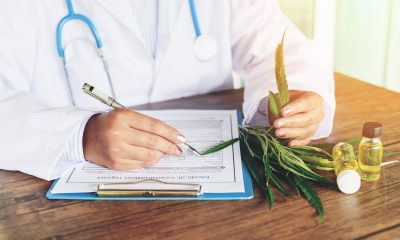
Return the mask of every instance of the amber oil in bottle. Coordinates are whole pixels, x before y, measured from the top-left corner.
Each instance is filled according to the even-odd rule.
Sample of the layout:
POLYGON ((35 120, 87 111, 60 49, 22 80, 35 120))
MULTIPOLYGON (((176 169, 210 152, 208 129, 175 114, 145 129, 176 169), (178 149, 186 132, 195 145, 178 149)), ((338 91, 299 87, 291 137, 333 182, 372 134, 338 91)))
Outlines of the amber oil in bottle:
POLYGON ((362 180, 371 181, 377 180, 380 178, 381 170, 381 166, 383 150, 383 145, 381 140, 382 130, 382 124, 375 122, 366 122, 363 126, 362 135, 362 139, 359 145, 359 154, 358 158, 359 170, 362 180))

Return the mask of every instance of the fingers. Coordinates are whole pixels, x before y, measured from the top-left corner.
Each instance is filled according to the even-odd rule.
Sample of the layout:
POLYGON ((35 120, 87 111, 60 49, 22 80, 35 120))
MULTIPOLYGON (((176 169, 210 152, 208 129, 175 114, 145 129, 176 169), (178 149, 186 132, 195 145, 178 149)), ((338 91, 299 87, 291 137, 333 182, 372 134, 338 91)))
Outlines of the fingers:
POLYGON ((163 153, 171 155, 180 155, 182 152, 178 147, 177 145, 169 141, 164 138, 154 134, 146 132, 131 128, 125 135, 126 142, 134 146, 138 146, 147 148, 157 150, 163 153))
POLYGON ((111 164, 109 161, 105 167, 111 168, 110 169, 122 171, 123 170, 130 170, 143 168, 147 168, 152 166, 158 162, 147 162, 129 159, 120 159, 119 161, 111 164))
POLYGON ((163 152, 142 147, 134 146, 126 144, 122 147, 110 149, 110 156, 108 160, 104 165, 109 168, 117 170, 122 170, 142 168, 151 166, 160 161, 161 157, 165 154, 163 152))
POLYGON ((306 139, 299 140, 299 139, 290 140, 288 144, 290 147, 297 146, 302 146, 307 145, 309 144, 311 140, 310 138, 306 138, 306 139))
POLYGON ((119 159, 119 160, 114 162, 110 161, 105 162, 104 166, 110 169, 117 170, 130 170, 144 168, 145 162, 136 160, 126 159, 119 159))
POLYGON ((137 160, 145 162, 158 162, 160 159, 164 154, 164 153, 159 151, 142 147, 136 146, 128 145, 120 149, 124 151, 123 152, 122 156, 125 156, 122 158, 126 159, 137 160))
POLYGON ((179 143, 179 140, 177 138, 181 135, 178 130, 170 126, 159 120, 133 111, 127 110, 130 118, 129 125, 133 128, 157 135, 162 137, 168 140, 173 143, 179 143))
POLYGON ((282 128, 278 129, 275 131, 275 135, 280 138, 290 138, 299 140, 303 140, 309 138, 311 138, 314 134, 317 128, 317 126, 315 125, 311 125, 313 126, 310 126, 302 128, 282 128))
POLYGON ((311 138, 315 133, 319 125, 323 118, 323 102, 321 96, 313 92, 291 91, 290 94, 290 101, 282 110, 282 117, 275 120, 273 126, 276 128, 275 135, 280 138, 290 138, 289 145, 304 145, 309 143, 311 138))
POLYGON ((151 167, 157 163, 159 162, 159 160, 155 161, 147 161, 149 162, 135 160, 129 159, 121 159, 115 166, 114 170, 131 170, 143 168, 147 168, 151 167))
POLYGON ((160 151, 172 155, 176 155, 181 153, 179 148, 175 146, 183 141, 178 141, 178 137, 181 136, 179 132, 161 121, 136 112, 126 109, 117 109, 108 113, 108 119, 107 130, 109 139, 114 138, 113 144, 120 142, 126 142, 130 144, 160 151))
POLYGON ((134 112, 126 109, 118 109, 110 112, 97 115, 91 118, 85 126, 84 137, 84 156, 92 162, 112 169, 121 170, 140 168, 147 167, 157 163, 164 154, 175 155, 181 152, 176 144, 180 142, 177 139, 179 132, 158 120, 134 112))
POLYGON ((275 128, 298 128, 305 127, 318 123, 322 120, 324 114, 313 111, 314 112, 303 113, 299 113, 291 116, 285 117, 275 120, 274 125, 275 128))
POLYGON ((310 92, 305 92, 302 94, 294 99, 282 108, 282 116, 286 117, 287 116, 291 116, 299 113, 311 111, 317 108, 322 105, 322 98, 317 94, 310 92))

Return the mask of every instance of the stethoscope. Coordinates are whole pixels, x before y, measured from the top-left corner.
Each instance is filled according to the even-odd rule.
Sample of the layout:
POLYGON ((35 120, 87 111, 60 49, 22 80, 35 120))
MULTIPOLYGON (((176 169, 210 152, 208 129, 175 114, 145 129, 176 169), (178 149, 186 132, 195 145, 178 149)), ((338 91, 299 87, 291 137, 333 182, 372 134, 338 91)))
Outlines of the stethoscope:
MULTIPOLYGON (((112 96, 115 97, 115 93, 113 85, 111 79, 108 65, 104 58, 102 51, 103 44, 101 39, 95 26, 91 20, 87 17, 74 11, 74 7, 71 0, 65 0, 68 8, 68 14, 60 20, 57 26, 56 35, 56 41, 58 56, 62 59, 64 70, 68 83, 69 90, 72 98, 72 90, 69 81, 68 73, 66 67, 66 62, 63 45, 62 44, 62 31, 64 26, 68 21, 75 20, 79 20, 84 22, 89 28, 95 40, 97 48, 97 52, 102 61, 104 69, 106 73, 112 96)), ((215 40, 211 37, 207 35, 202 34, 199 24, 197 16, 196 8, 194 0, 189 0, 190 11, 195 32, 196 37, 193 44, 193 51, 194 55, 199 61, 204 62, 212 60, 216 56, 217 52, 217 45, 215 40)))

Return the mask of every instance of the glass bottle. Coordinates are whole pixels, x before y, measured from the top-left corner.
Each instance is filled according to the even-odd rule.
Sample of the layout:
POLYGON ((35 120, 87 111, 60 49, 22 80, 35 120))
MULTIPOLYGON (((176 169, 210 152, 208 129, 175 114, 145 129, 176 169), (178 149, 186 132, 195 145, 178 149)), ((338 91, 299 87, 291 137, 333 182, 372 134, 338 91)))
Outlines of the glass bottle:
POLYGON ((362 139, 359 145, 359 154, 358 161, 362 180, 371 181, 377 180, 380 178, 382 157, 383 151, 383 147, 382 142, 380 138, 382 134, 382 124, 375 122, 366 122, 363 126, 362 135, 362 139))
POLYGON ((339 188, 343 193, 350 194, 354 193, 358 191, 361 185, 361 180, 360 176, 357 171, 358 169, 357 158, 356 160, 352 145, 343 142, 339 142, 339 143, 335 145, 332 151, 333 162, 335 173, 337 176, 337 183, 339 188))

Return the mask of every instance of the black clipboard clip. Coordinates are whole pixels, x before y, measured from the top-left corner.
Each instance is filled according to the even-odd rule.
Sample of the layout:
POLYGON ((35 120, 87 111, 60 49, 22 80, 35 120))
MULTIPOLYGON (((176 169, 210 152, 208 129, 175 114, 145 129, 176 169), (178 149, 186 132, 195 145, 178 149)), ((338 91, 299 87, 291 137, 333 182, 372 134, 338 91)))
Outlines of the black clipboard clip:
POLYGON ((201 188, 201 184, 183 183, 174 183, 164 182, 159 180, 153 179, 146 179, 141 181, 135 182, 111 183, 99 184, 96 193, 98 197, 164 197, 198 197, 202 195, 201 188))

